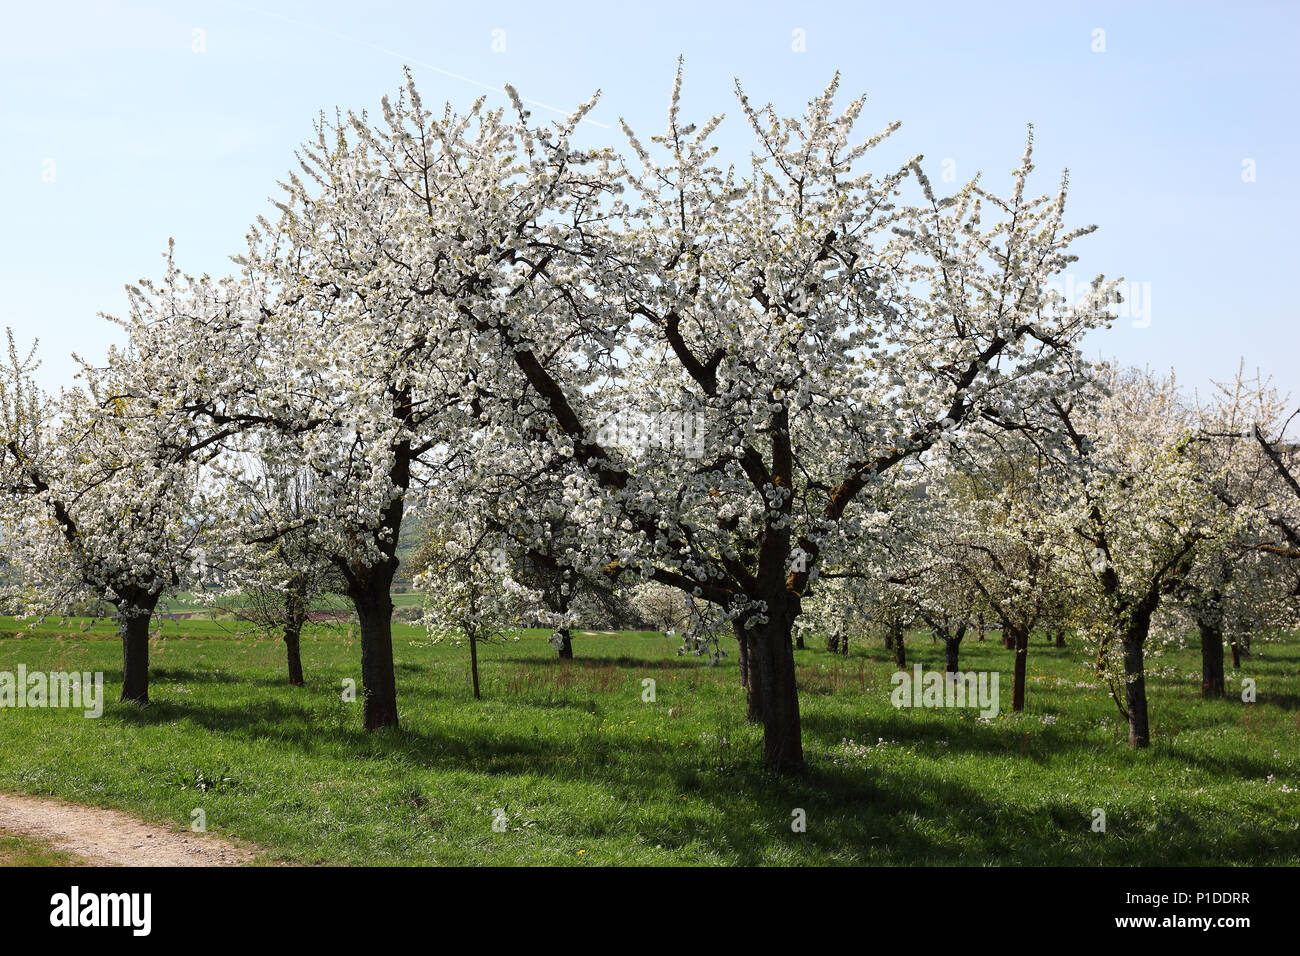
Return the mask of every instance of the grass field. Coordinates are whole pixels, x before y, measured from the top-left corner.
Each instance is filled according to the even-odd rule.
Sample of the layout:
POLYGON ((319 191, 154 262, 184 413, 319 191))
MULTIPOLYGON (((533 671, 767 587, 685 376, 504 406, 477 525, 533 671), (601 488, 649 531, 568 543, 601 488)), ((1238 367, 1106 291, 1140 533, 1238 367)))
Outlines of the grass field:
MULTIPOLYGON (((359 679, 359 643, 346 631, 311 635, 302 642, 308 688, 286 687, 282 645, 273 639, 234 638, 220 621, 168 622, 152 648, 152 705, 143 709, 117 703, 122 653, 109 625, 47 624, 33 631, 0 618, 0 669, 104 671, 108 704, 97 721, 70 710, 0 709, 0 788, 134 811, 149 820, 188 827, 193 809, 204 809, 209 831, 253 841, 279 860, 342 864, 1213 864, 1300 864, 1300 644, 1260 645, 1238 675, 1258 680, 1259 701, 1200 702, 1196 651, 1166 654, 1149 682, 1154 745, 1146 753, 1128 750, 1125 729, 1105 689, 1092 683, 1082 649, 1031 645, 1027 713, 1010 714, 1010 655, 997 640, 964 644, 962 668, 1003 671, 1002 714, 985 724, 970 710, 895 709, 888 700, 893 662, 878 641, 861 642, 845 660, 817 648, 797 652, 808 772, 796 779, 771 778, 760 769, 761 729, 746 724, 734 655, 717 668, 676 655, 677 640, 646 633, 575 636, 576 661, 560 663, 541 633, 481 651, 484 701, 471 699, 467 648, 416 646, 424 631, 401 624, 394 629, 402 728, 369 735, 360 729, 360 707, 340 699, 343 679, 359 679), (1092 832, 1094 807, 1106 813, 1106 833, 1092 832), (656 681, 654 703, 642 702, 645 678, 656 681), (806 812, 806 832, 791 831, 797 809, 806 812), (504 832, 493 829, 496 808, 503 809, 504 832)), ((942 670, 942 647, 914 634, 908 662, 942 670)))
POLYGON ((80 866, 82 862, 75 857, 55 849, 46 841, 38 840, 0 831, 0 867, 61 866, 80 866))

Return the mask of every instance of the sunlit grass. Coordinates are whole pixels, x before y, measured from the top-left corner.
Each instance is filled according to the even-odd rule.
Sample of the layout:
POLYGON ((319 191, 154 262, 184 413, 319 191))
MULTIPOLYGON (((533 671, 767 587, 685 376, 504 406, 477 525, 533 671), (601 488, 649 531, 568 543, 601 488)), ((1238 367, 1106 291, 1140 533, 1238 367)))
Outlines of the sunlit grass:
MULTIPOLYGON (((204 808, 209 830, 258 843, 279 857, 302 862, 398 864, 863 864, 868 863, 1297 864, 1300 854, 1300 646, 1264 645, 1231 680, 1257 679, 1258 703, 1200 701, 1196 653, 1184 650, 1158 660, 1168 674, 1150 681, 1153 745, 1148 752, 1130 752, 1115 705, 1090 676, 1082 650, 1050 648, 1036 637, 1029 659, 1029 710, 981 723, 974 711, 895 709, 888 700, 893 662, 878 641, 859 641, 847 659, 814 648, 797 652, 808 772, 794 779, 771 778, 760 769, 762 729, 746 724, 734 653, 716 668, 676 655, 678 641, 655 633, 576 634, 574 662, 560 662, 541 632, 481 651, 484 701, 471 699, 467 648, 423 646, 423 630, 399 624, 394 631, 402 729, 372 734, 361 731, 359 706, 340 699, 344 679, 359 680, 359 643, 346 629, 304 639, 305 689, 286 686, 282 645, 273 639, 234 638, 223 621, 167 622, 152 649, 152 705, 143 709, 116 703, 122 656, 110 626, 1 624, 0 669, 104 671, 109 701, 99 720, 60 710, 0 710, 0 788, 118 808, 188 828, 193 808, 204 808), (1106 812, 1106 833, 1091 830, 1094 807, 1106 812), (797 808, 807 815, 806 833, 790 829, 797 808), (647 678, 654 680, 655 702, 644 702, 647 678)), ((1003 671, 1002 702, 1010 708, 1010 653, 993 640, 963 646, 963 668, 1003 671)), ((942 669, 942 648, 914 635, 908 652, 928 669, 942 669)))

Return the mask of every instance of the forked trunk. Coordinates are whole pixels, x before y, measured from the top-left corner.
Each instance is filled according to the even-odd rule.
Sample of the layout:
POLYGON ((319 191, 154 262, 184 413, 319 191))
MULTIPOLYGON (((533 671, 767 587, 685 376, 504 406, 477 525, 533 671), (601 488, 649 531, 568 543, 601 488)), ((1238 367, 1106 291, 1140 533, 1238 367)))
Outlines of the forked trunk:
POLYGON ((952 632, 945 631, 943 635, 945 648, 945 669, 947 673, 959 673, 959 650, 967 628, 963 625, 952 632))
POLYGON ((1241 662, 1241 644, 1236 638, 1232 638, 1231 645, 1233 666, 1234 670, 1239 670, 1241 662))
POLYGON ((560 638, 558 650, 558 655, 560 659, 569 660, 573 660, 573 652, 571 634, 569 627, 562 627, 557 632, 560 638))

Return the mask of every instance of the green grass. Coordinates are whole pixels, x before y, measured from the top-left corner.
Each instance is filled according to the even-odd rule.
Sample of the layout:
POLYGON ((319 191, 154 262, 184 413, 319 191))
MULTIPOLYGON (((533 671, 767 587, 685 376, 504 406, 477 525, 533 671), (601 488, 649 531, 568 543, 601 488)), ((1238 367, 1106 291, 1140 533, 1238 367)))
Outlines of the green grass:
POLYGON ((84 865, 84 861, 75 856, 56 849, 48 842, 0 831, 0 867, 56 867, 84 865))
MULTIPOLYGON (((341 681, 359 678, 359 643, 346 632, 310 635, 302 645, 308 688, 285 686, 282 645, 273 639, 232 638, 220 621, 169 622, 152 650, 151 706, 119 705, 120 645, 104 623, 87 632, 50 623, 34 631, 0 621, 0 646, 0 670, 103 670, 109 703, 98 721, 68 710, 0 709, 0 788, 128 810, 154 821, 188 827, 193 809, 204 808, 209 831, 253 841, 277 858, 308 863, 381 864, 1188 864, 1297 865, 1300 854, 1300 645, 1261 645, 1239 674, 1258 680, 1259 702, 1201 702, 1194 651, 1166 654, 1149 682, 1154 745, 1134 753, 1108 693, 1091 681, 1082 648, 1053 649, 1037 637, 1030 650, 1028 712, 980 723, 973 711, 893 709, 888 698, 894 664, 878 641, 860 642, 846 660, 815 648, 797 653, 808 772, 794 779, 775 779, 760 769, 761 729, 745 724, 734 654, 716 669, 676 654, 677 641, 658 634, 576 635, 574 662, 560 663, 542 634, 482 650, 483 702, 470 697, 467 648, 416 646, 424 631, 401 624, 394 629, 402 729, 368 734, 360 730, 360 706, 341 701, 341 681), (1093 807, 1106 811, 1107 833, 1091 832, 1093 807), (644 678, 656 680, 657 701, 642 702, 644 678), (794 809, 806 811, 807 832, 790 829, 794 809), (506 832, 492 830, 494 809, 505 809, 506 832)), ((1010 706, 1010 653, 994 639, 963 646, 963 668, 1002 671, 1002 706, 1010 706)), ((914 636, 908 650, 928 669, 942 669, 942 646, 914 636)))

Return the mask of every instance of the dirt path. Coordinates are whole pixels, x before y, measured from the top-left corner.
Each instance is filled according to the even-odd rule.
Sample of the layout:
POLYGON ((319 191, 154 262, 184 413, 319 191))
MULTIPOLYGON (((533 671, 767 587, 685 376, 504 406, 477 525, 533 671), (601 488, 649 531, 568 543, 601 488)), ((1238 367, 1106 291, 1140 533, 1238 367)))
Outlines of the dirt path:
POLYGON ((256 856, 250 849, 208 835, 181 831, 146 823, 128 814, 113 810, 76 805, 56 800, 0 792, 0 830, 44 841, 57 850, 77 856, 94 865, 149 866, 230 866, 251 862, 256 856))

